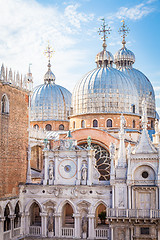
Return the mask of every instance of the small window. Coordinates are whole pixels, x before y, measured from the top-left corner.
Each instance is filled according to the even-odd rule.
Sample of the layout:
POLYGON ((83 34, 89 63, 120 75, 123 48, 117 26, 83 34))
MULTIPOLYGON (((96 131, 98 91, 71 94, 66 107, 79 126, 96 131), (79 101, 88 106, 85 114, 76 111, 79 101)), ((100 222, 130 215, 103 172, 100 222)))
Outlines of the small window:
POLYGON ((141 228, 141 234, 144 235, 149 235, 149 227, 145 227, 141 228))
POLYGON ((47 131, 51 131, 52 130, 52 126, 49 124, 47 124, 45 128, 47 131))
POLYGON ((6 95, 3 95, 1 102, 1 112, 5 114, 8 114, 9 112, 9 103, 8 99, 6 95))
POLYGON ((113 120, 109 119, 107 121, 107 127, 112 127, 112 121, 113 120))
POLYGON ((83 119, 81 122, 81 128, 85 128, 85 121, 83 119))
POLYGON ((151 127, 153 130, 154 127, 154 123, 152 119, 151 121, 151 127))
POLYGON ((39 128, 38 124, 36 124, 32 127, 37 130, 39 129, 39 128))
POLYGON ((95 118, 95 120, 93 120, 93 127, 98 127, 98 122, 95 118))
POLYGON ((135 105, 132 105, 132 112, 135 113, 135 105))
POLYGON ((64 130, 64 125, 62 124, 59 125, 59 130, 64 130))
POLYGON ((4 223, 4 232, 10 230, 11 228, 11 224, 9 216, 10 214, 10 210, 8 204, 5 208, 4 215, 5 218, 4 223))
POLYGON ((73 129, 75 129, 75 121, 73 121, 73 129))
POLYGON ((132 124, 133 128, 135 128, 135 121, 134 119, 132 124))
POLYGON ((149 175, 147 171, 144 171, 142 174, 143 179, 144 178, 148 178, 148 174, 149 175))

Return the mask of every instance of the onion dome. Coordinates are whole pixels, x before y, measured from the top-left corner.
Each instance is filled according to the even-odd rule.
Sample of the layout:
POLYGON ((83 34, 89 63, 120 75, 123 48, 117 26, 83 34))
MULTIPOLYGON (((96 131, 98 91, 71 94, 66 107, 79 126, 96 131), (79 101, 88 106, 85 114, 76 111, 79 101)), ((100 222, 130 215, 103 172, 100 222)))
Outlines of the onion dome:
POLYGON ((87 114, 94 113, 128 113, 133 114, 133 105, 135 109, 135 114, 139 114, 138 103, 138 95, 137 90, 135 86, 132 82, 126 75, 119 71, 111 67, 100 67, 93 70, 88 73, 79 81, 75 87, 73 92, 72 99, 73 115, 87 114))
POLYGON ((104 21, 101 29, 103 30, 99 30, 100 34, 102 31, 103 35, 103 51, 96 56, 97 68, 93 70, 88 73, 79 81, 75 87, 73 92, 72 99, 73 115, 87 114, 94 113, 128 113, 133 114, 133 105, 134 107, 134 114, 139 114, 138 103, 137 98, 138 100, 138 94, 137 90, 135 86, 132 82, 126 75, 119 71, 113 68, 112 65, 113 59, 112 54, 106 51, 106 32, 110 30, 105 28, 106 26, 104 21))
POLYGON ((129 50, 128 50, 125 46, 121 48, 114 56, 114 63, 115 63, 117 68, 121 66, 121 67, 125 66, 123 67, 128 66, 132 66, 132 65, 135 61, 135 56, 133 52, 129 50))
MULTIPOLYGON (((42 84, 34 88, 33 93, 31 99, 31 121, 41 121, 54 120, 58 120, 62 121, 64 120, 68 120, 68 116, 70 115, 71 105, 71 93, 65 88, 59 85, 55 84, 55 75, 54 75, 51 70, 50 57, 49 55, 48 71, 47 72, 44 76, 44 84, 42 84)), ((51 52, 49 45, 48 48, 48 54, 52 53, 51 52)))
POLYGON ((147 77, 140 71, 132 67, 135 61, 135 56, 133 52, 127 49, 125 45, 126 43, 125 39, 126 33, 128 30, 123 20, 123 24, 119 32, 123 32, 122 38, 123 36, 123 38, 122 42, 123 46, 114 56, 114 63, 116 64, 116 68, 125 74, 135 85, 138 92, 139 106, 139 112, 141 116, 142 114, 142 100, 146 98, 147 109, 147 113, 148 117, 152 117, 155 118, 155 94, 152 85, 147 77))

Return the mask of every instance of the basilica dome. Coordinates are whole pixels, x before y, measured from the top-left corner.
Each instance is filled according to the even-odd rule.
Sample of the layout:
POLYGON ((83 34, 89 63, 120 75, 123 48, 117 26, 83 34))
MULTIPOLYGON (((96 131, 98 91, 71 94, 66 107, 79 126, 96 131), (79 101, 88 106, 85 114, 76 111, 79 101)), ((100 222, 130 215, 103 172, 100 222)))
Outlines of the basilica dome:
POLYGON ((50 68, 51 67, 49 64, 47 73, 44 76, 44 84, 42 84, 36 87, 35 88, 32 95, 31 100, 31 121, 38 121, 59 120, 68 120, 68 117, 70 113, 71 107, 71 93, 65 88, 59 85, 55 84, 55 76, 52 72, 50 68))
POLYGON ((143 99, 145 98, 146 99, 147 107, 147 113, 148 117, 155 117, 155 96, 154 91, 152 85, 147 77, 140 71, 132 67, 135 61, 135 56, 133 52, 127 49, 125 45, 114 55, 114 63, 116 64, 116 68, 122 72, 129 78, 130 78, 132 82, 133 82, 137 89, 139 98, 139 107, 140 115, 142 112, 142 108, 141 104, 143 99))
POLYGON ((93 70, 88 73, 79 81, 75 87, 73 92, 72 99, 73 115, 87 114, 92 113, 132 113, 139 114, 138 103, 138 94, 137 90, 135 86, 132 82, 126 75, 112 67, 112 54, 105 53, 105 49, 100 53, 96 57, 97 68, 93 70), (134 107, 134 113, 133 110, 133 105, 134 107))

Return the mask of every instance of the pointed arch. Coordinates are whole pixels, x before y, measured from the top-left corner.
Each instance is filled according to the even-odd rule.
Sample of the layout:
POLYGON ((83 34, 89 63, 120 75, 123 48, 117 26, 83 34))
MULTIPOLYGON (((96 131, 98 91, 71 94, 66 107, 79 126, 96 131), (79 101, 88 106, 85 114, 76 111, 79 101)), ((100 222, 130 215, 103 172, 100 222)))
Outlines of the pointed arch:
POLYGON ((5 203, 4 208, 5 209, 7 205, 8 205, 10 212, 10 214, 14 214, 14 209, 10 201, 9 200, 5 203))
POLYGON ((41 213, 43 208, 41 204, 38 200, 34 199, 32 199, 26 204, 25 209, 25 213, 28 213, 32 204, 35 203, 39 206, 41 213))
POLYGON ((73 210, 74 214, 77 213, 77 210, 74 204, 68 199, 64 201, 63 201, 58 205, 57 209, 57 213, 61 213, 65 204, 67 203, 70 204, 73 210))
POLYGON ((6 94, 3 94, 1 100, 1 113, 5 114, 9 114, 9 100, 6 94))
POLYGON ((103 204, 106 208, 107 210, 108 206, 103 200, 100 200, 96 202, 91 209, 90 215, 91 214, 95 214, 95 212, 97 208, 100 204, 103 204))

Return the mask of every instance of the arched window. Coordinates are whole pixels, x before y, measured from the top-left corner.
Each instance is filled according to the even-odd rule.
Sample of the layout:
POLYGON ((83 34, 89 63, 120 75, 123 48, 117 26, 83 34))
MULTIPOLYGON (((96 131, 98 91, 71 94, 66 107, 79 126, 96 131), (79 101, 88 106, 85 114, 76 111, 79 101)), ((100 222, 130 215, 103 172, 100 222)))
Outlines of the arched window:
POLYGON ((39 125, 37 124, 36 124, 32 127, 37 130, 39 129, 39 125))
POLYGON ((93 121, 93 127, 98 127, 98 122, 95 118, 93 121))
POLYGON ((62 124, 59 125, 59 130, 64 130, 64 125, 62 124))
POLYGON ((85 120, 82 120, 81 123, 81 128, 85 128, 85 120))
POLYGON ((5 208, 4 215, 5 218, 4 223, 4 231, 7 231, 11 229, 10 218, 9 219, 10 212, 8 204, 5 208))
POLYGON ((106 123, 107 127, 112 127, 112 121, 113 120, 109 119, 107 121, 107 125, 106 123))
POLYGON ((47 131, 51 131, 52 130, 52 126, 49 124, 48 123, 45 127, 45 128, 47 131))
POLYGON ((33 203, 30 208, 30 226, 41 226, 41 222, 40 209, 37 203, 33 203))
POLYGON ((151 127, 153 130, 154 127, 154 123, 152 119, 151 121, 151 127))
POLYGON ((73 210, 70 204, 68 203, 66 203, 63 208, 63 212, 62 210, 63 214, 63 226, 70 227, 68 226, 73 227, 74 227, 74 221, 73 214, 73 210))
POLYGON ((19 228, 21 225, 21 219, 20 212, 19 203, 17 203, 15 209, 15 215, 14 224, 14 228, 19 228))
POLYGON ((95 218, 96 222, 96 226, 101 225, 105 225, 106 221, 106 208, 104 204, 102 203, 97 207, 96 212, 96 220, 95 218))
POLYGON ((132 112, 135 113, 135 105, 133 103, 132 108, 132 112))
POLYGON ((132 124, 133 128, 135 128, 135 121, 134 119, 132 124))
POLYGON ((73 121, 73 129, 75 129, 75 121, 73 121))
POLYGON ((6 95, 3 95, 1 102, 1 112, 7 114, 9 113, 9 103, 8 99, 6 95))

